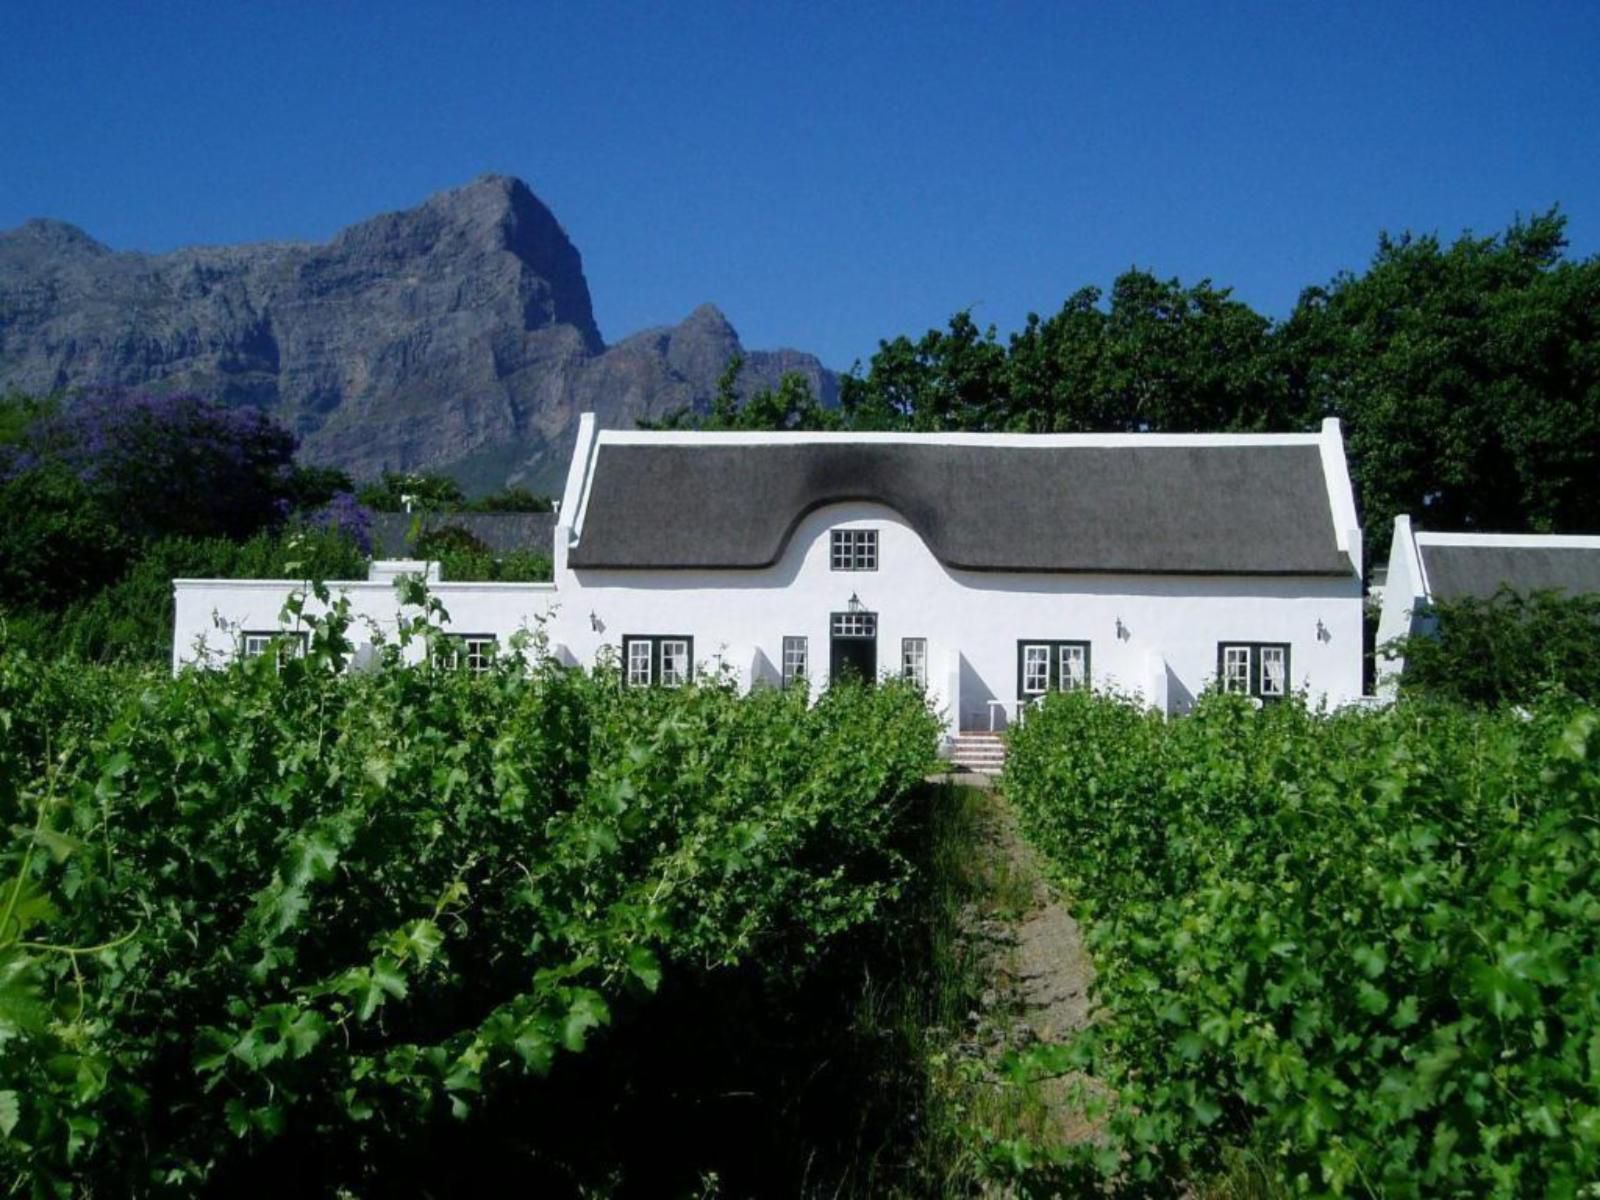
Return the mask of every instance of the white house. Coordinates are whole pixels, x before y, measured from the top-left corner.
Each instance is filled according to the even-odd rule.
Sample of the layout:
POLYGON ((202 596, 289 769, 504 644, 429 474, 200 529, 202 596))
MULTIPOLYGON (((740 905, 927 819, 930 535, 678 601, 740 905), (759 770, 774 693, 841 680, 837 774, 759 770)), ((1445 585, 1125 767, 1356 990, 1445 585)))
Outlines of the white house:
POLYGON ((1571 594, 1600 593, 1600 537, 1569 535, 1450 533, 1414 530, 1409 515, 1398 515, 1395 524, 1381 606, 1377 642, 1379 649, 1377 693, 1393 697, 1404 669, 1404 656, 1382 652, 1395 639, 1431 630, 1427 607, 1436 600, 1489 599, 1505 586, 1523 594, 1550 589, 1571 594))
MULTIPOLYGON (((1113 435, 746 433, 599 431, 588 414, 582 420, 554 535, 554 581, 551 585, 439 583, 432 586, 451 616, 450 630, 503 643, 516 629, 542 623, 553 653, 580 663, 615 653, 628 683, 672 686, 707 670, 731 672, 742 685, 783 685, 802 675, 816 686, 845 671, 908 674, 922 682, 956 729, 986 729, 1015 719, 1021 704, 1053 688, 1087 685, 1136 693, 1166 712, 1180 712, 1212 681, 1268 699, 1294 690, 1335 705, 1360 697, 1362 630, 1361 537, 1337 421, 1315 434, 1113 435)), ((271 630, 289 583, 179 580, 174 665, 193 660, 197 646, 225 654, 261 645, 243 635, 271 630)), ((336 584, 372 619, 391 626, 399 614, 387 582, 336 584)))

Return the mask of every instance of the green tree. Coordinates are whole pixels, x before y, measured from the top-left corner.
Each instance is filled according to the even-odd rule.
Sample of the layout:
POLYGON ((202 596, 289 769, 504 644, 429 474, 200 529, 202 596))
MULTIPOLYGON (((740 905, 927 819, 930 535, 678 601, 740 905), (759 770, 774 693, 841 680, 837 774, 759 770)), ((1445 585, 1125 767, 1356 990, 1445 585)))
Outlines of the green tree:
POLYGON ((383 512, 405 512, 408 499, 414 511, 431 512, 458 512, 465 502, 465 496, 458 482, 447 475, 420 472, 404 473, 384 471, 378 480, 363 484, 356 492, 357 502, 371 510, 383 512))
POLYGON ((854 372, 841 379, 841 413, 846 426, 859 430, 982 430, 1008 427, 1011 408, 1008 396, 1007 351, 998 341, 994 326, 980 330, 967 310, 951 317, 947 331, 930 330, 915 342, 904 336, 880 343, 864 375, 854 372))
POLYGON ((525 487, 516 486, 503 488, 467 502, 462 511, 491 513, 512 512, 552 512, 553 505, 551 497, 533 493, 525 487))
POLYGON ((777 389, 763 388, 741 403, 737 384, 745 362, 742 355, 734 354, 721 374, 709 409, 703 415, 687 405, 677 408, 658 419, 639 421, 639 428, 663 430, 695 429, 700 430, 745 431, 820 429, 838 428, 838 414, 822 405, 816 398, 805 378, 797 373, 785 373, 777 389))
POLYGON ((1565 218, 1553 209, 1491 237, 1463 236, 1446 249, 1436 237, 1384 236, 1369 270, 1305 292, 1280 336, 1292 388, 1310 414, 1342 417, 1371 552, 1383 553, 1395 513, 1410 512, 1422 525, 1442 529, 1575 531, 1599 528, 1600 524, 1600 257, 1576 263, 1565 258, 1565 218))
POLYGON ((284 498, 292 511, 309 512, 325 506, 337 495, 354 492, 354 485, 348 473, 339 468, 313 465, 296 465, 284 483, 284 498))
POLYGON ((0 485, 0 565, 0 607, 13 612, 57 609, 93 591, 119 575, 135 549, 118 522, 77 474, 59 463, 47 463, 21 473, 0 485))

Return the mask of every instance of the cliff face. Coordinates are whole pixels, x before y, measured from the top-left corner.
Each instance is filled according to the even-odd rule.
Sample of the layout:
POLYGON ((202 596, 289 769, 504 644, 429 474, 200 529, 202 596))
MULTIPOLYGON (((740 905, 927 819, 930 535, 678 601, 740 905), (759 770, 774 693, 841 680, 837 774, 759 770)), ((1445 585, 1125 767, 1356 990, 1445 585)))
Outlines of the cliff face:
MULTIPOLYGON (((338 465, 361 477, 387 469, 447 470, 475 489, 512 482, 558 491, 579 412, 594 410, 602 426, 625 427, 683 405, 705 405, 731 355, 743 352, 736 332, 715 308, 703 305, 678 326, 639 333, 607 349, 596 324, 579 253, 545 205, 518 179, 487 176, 403 212, 379 216, 346 229, 325 245, 279 244, 185 249, 162 255, 114 252, 68 224, 40 219, 0 235, 0 386, 35 393, 105 386, 191 390, 265 408, 300 436, 304 461, 338 465)), ((838 382, 812 355, 786 351, 746 352, 741 391, 776 385, 785 371, 798 371, 831 404, 838 382)))

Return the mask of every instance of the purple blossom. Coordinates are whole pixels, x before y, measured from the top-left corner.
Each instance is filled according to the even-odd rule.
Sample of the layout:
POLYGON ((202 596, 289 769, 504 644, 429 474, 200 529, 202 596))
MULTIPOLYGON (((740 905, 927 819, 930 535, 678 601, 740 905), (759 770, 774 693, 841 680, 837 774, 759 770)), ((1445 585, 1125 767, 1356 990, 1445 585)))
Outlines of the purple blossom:
POLYGON ((350 538, 364 554, 370 555, 372 551, 371 532, 371 512, 359 503, 352 492, 340 492, 335 494, 329 502, 312 517, 311 524, 315 527, 340 533, 350 538))
POLYGON ((292 469, 295 438, 259 409, 229 406, 191 394, 156 395, 115 391, 89 394, 63 412, 39 420, 29 430, 18 461, 48 459, 62 463, 104 499, 125 526, 137 534, 246 535, 275 521, 275 504, 292 469))

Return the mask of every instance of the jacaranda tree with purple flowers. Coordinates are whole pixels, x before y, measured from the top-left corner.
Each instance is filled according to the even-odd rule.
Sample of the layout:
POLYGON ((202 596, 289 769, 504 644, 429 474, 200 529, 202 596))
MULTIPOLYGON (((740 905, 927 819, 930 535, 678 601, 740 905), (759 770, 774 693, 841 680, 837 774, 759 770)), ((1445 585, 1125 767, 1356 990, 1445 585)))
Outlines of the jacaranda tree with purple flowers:
POLYGON ((57 462, 73 472, 131 536, 145 538, 169 535, 246 537, 281 518, 280 505, 293 473, 294 436, 259 410, 226 406, 193 394, 160 395, 108 392, 91 395, 32 426, 11 466, 13 474, 38 462, 57 462))

